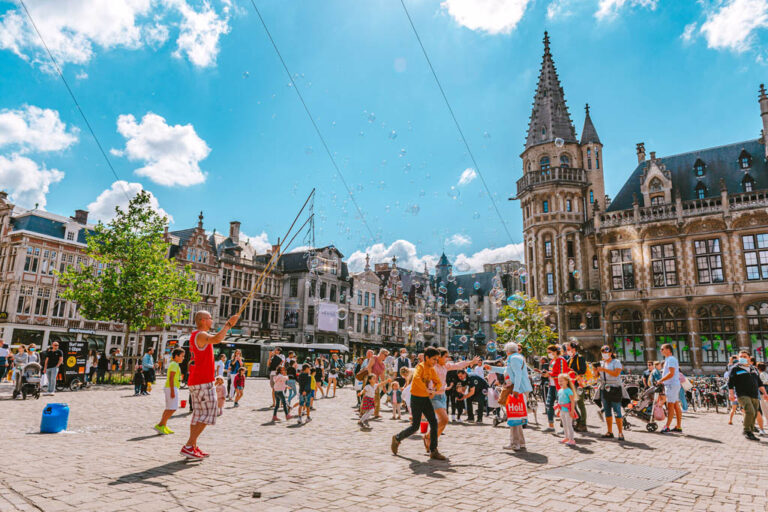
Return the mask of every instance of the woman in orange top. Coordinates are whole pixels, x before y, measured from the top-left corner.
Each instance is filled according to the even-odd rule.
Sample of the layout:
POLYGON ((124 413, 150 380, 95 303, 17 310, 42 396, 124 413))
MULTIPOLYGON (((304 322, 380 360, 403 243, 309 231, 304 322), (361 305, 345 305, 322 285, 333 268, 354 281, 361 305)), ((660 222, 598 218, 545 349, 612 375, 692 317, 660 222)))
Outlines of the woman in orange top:
MULTIPOLYGON (((441 389, 441 383, 434 367, 437 362, 439 353, 435 347, 427 347, 424 353, 423 362, 419 363, 416 367, 411 386, 411 398, 412 422, 410 426, 392 437, 391 450, 396 456, 401 441, 414 433, 419 429, 422 415, 426 417, 431 432, 437 432, 438 424, 431 400, 434 396, 434 390, 441 389), (432 391, 428 386, 431 381, 432 391)), ((438 435, 430 436, 430 458, 437 460, 447 460, 437 449, 438 435)))

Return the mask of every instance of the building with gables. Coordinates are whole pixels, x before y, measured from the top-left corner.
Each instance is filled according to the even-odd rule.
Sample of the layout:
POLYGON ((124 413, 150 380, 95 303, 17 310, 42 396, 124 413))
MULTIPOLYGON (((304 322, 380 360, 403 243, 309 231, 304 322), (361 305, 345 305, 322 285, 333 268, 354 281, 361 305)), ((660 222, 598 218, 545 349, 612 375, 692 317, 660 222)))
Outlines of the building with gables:
POLYGON ((543 303, 562 338, 577 336, 596 356, 597 347, 605 343, 613 346, 626 366, 645 367, 645 361, 660 358, 659 346, 671 342, 684 370, 707 374, 722 370, 729 356, 744 347, 764 361, 768 347, 768 121, 768 96, 762 84, 758 98, 763 129, 760 138, 667 156, 646 153, 644 143, 637 144, 637 160, 613 202, 604 193, 603 147, 587 105, 581 137, 577 137, 552 57, 549 38, 545 32, 543 58, 522 158, 523 175, 517 182, 517 198, 522 208, 526 264, 529 270, 529 293, 543 303))

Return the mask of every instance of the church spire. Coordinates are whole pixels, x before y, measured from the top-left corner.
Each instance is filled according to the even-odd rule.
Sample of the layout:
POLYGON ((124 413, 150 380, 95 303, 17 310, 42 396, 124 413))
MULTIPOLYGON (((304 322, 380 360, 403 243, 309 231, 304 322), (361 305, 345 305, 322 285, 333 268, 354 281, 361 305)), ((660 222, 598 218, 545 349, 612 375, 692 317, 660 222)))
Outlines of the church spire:
POLYGON ((585 109, 586 114, 580 143, 583 145, 591 143, 602 144, 599 138, 590 116, 590 109, 589 104, 586 104, 585 109))
POLYGON ((559 80, 550 50, 550 40, 547 32, 544 32, 544 51, 537 89, 535 95, 530 119, 525 148, 526 150, 536 145, 561 139, 565 142, 577 142, 575 130, 567 108, 563 90, 559 80))

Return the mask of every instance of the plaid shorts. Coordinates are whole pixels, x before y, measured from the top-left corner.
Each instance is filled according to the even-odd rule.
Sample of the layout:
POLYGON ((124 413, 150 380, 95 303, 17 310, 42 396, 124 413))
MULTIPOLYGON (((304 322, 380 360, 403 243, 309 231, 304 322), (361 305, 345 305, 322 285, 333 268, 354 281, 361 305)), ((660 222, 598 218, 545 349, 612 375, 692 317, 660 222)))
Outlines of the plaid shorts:
POLYGON ((216 421, 216 417, 218 413, 217 398, 214 382, 197 385, 192 385, 188 386, 190 397, 191 406, 193 407, 193 413, 191 419, 191 424, 196 424, 201 423, 209 425, 214 425, 216 421))

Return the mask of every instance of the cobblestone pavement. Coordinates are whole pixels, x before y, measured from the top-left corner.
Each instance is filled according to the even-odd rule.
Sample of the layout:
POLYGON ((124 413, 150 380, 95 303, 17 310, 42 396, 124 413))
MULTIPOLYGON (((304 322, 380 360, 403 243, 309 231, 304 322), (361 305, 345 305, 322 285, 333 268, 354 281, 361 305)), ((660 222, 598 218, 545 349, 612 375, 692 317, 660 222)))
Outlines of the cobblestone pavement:
MULTIPOLYGON (((213 455, 203 462, 184 462, 178 452, 188 433, 189 413, 176 415, 168 424, 177 434, 161 437, 152 430, 164 405, 158 386, 150 397, 132 397, 132 387, 99 388, 27 401, 0 400, 0 418, 4 462, 0 477, 0 510, 113 511, 267 510, 273 512, 293 510, 415 511, 430 510, 519 510, 523 511, 628 510, 766 510, 768 506, 768 439, 755 444, 742 438, 739 425, 728 426, 725 414, 686 414, 683 435, 648 434, 637 419, 624 444, 598 439, 602 426, 594 408, 589 408, 590 433, 579 437, 576 449, 560 445, 559 438, 533 427, 526 430, 528 453, 509 453, 500 448, 509 441, 507 429, 489 425, 450 424, 440 444, 449 462, 428 461, 419 434, 402 443, 399 457, 389 451, 390 437, 405 424, 388 418, 373 422, 373 431, 361 432, 356 426, 352 390, 340 390, 336 399, 318 399, 312 422, 300 427, 294 421, 272 424, 267 382, 249 379, 241 407, 234 409, 229 402, 218 424, 204 432, 199 445, 213 455), (582 482, 544 474, 571 464, 609 461, 689 471, 685 476, 649 491, 582 482), (68 402, 71 408, 68 432, 52 435, 38 434, 42 408, 48 402, 68 402)), ((3 383, 0 394, 4 399, 11 390, 3 383)))

